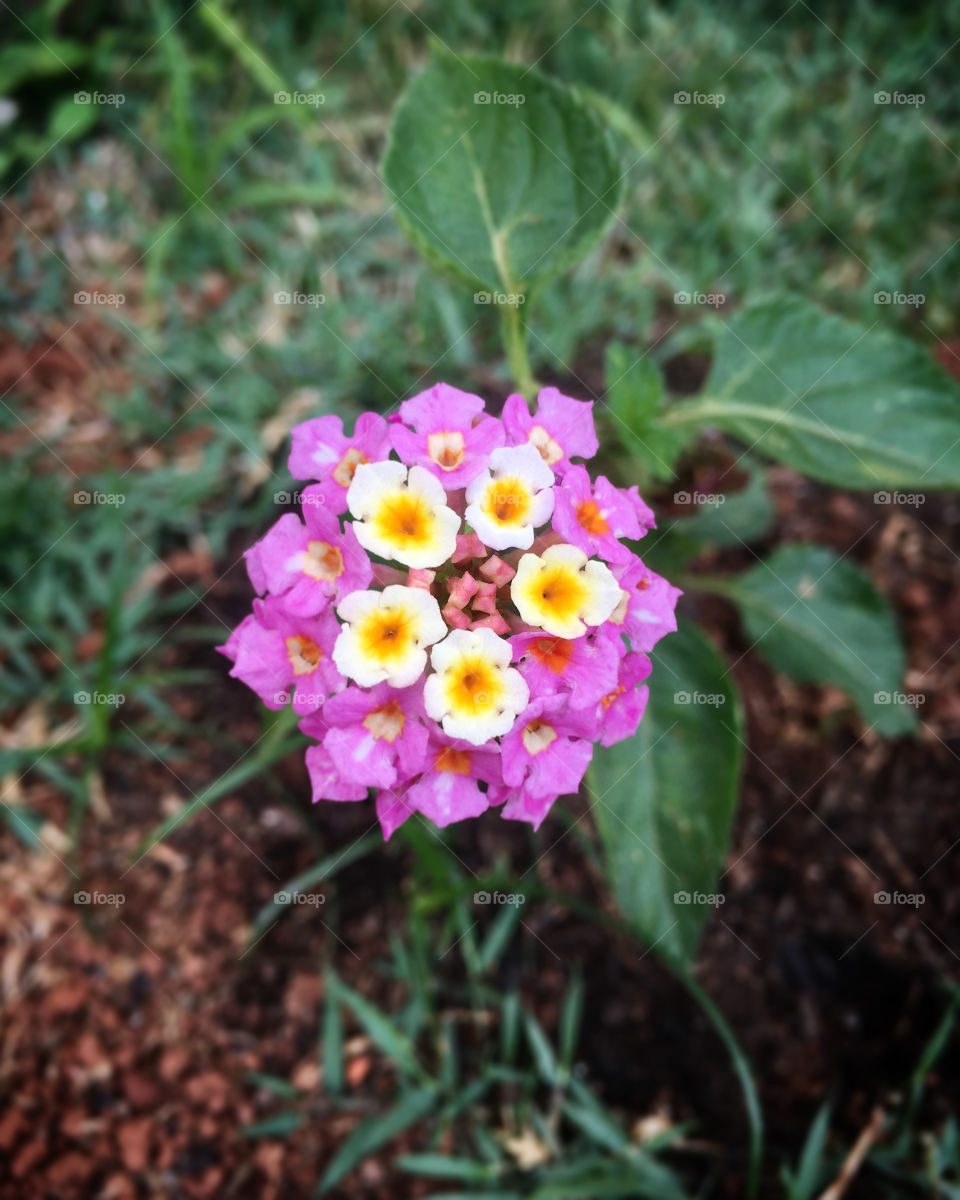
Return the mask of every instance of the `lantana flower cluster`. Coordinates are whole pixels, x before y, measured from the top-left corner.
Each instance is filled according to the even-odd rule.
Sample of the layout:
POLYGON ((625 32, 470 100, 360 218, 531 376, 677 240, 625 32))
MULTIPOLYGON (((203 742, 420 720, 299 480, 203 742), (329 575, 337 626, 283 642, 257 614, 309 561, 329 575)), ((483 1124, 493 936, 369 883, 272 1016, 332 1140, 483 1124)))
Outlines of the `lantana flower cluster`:
POLYGON ((521 395, 510 395, 499 418, 486 413, 482 398, 441 383, 404 402, 391 418, 365 412, 349 437, 335 414, 309 420, 293 429, 289 471, 306 485, 300 495, 302 516, 287 512, 245 555, 258 600, 221 649, 233 662, 231 673, 249 685, 272 710, 292 704, 304 733, 315 742, 305 752, 314 800, 361 801, 375 788, 377 814, 386 838, 415 811, 441 826, 499 807, 503 816, 539 826, 559 795, 577 792, 597 743, 605 747, 635 733, 648 699, 649 650, 675 627, 676 588, 650 570, 622 539, 640 540, 655 521, 635 486, 621 489, 574 460, 593 457, 598 448, 591 403, 568 398, 553 387, 541 389, 534 414, 521 395))

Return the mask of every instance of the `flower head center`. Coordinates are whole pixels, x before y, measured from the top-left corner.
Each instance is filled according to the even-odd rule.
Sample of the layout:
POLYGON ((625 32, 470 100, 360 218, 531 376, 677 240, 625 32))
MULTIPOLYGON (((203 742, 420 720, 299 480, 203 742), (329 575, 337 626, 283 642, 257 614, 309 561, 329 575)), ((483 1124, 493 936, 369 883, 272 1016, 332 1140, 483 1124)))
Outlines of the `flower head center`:
POLYGON ((585 531, 592 535, 602 535, 610 532, 610 527, 603 514, 596 500, 588 499, 577 506, 576 514, 578 522, 585 531))
POLYGON ((332 474, 335 481, 344 488, 348 488, 354 477, 358 465, 369 461, 366 455, 359 449, 352 447, 346 450, 332 474))
POLYGON ((521 739, 526 750, 531 756, 535 756, 547 749, 558 736, 554 727, 549 724, 538 719, 534 719, 527 724, 521 735, 521 739))
POLYGON ((447 697, 453 711, 462 716, 480 717, 496 710, 502 697, 503 687, 496 667, 480 655, 466 656, 450 671, 447 688, 447 697))
POLYGON ((362 652, 367 659, 381 664, 399 661, 406 657, 416 639, 416 630, 410 614, 402 609, 385 608, 373 610, 361 624, 357 632, 362 652))
POLYGON ((528 441, 535 446, 546 464, 551 466, 563 458, 564 452, 561 446, 554 440, 543 426, 537 425, 530 429, 528 436, 528 441))
POLYGON ((431 459, 444 471, 453 471, 463 462, 465 451, 465 441, 461 431, 444 431, 428 435, 428 452, 431 459))
POLYGON ((546 637, 536 639, 530 646, 530 651, 537 660, 554 673, 558 675, 563 674, 569 665, 574 652, 574 643, 568 639, 546 637))
POLYGON ((375 523, 378 534, 404 549, 417 547, 433 535, 433 516, 428 505, 420 495, 402 490, 385 499, 376 516, 375 523))
POLYGON ((344 565, 342 553, 338 548, 322 541, 312 541, 308 544, 304 557, 302 571, 308 576, 319 581, 330 582, 335 580, 343 573, 344 565))
POLYGON ((531 508, 533 498, 529 485, 523 480, 517 477, 494 478, 487 487, 482 503, 483 511, 498 524, 513 525, 522 523, 527 517, 531 508))
POLYGON ((444 747, 437 755, 435 761, 435 769, 439 772, 445 772, 463 775, 468 775, 470 771, 470 751, 448 747, 444 747))
POLYGON ((302 635, 295 635, 285 639, 287 654, 295 676, 308 674, 315 669, 323 655, 323 649, 312 639, 302 635))
POLYGON ((382 740, 392 743, 399 737, 403 730, 406 719, 405 715, 396 701, 392 701, 387 704, 373 710, 365 717, 362 723, 375 739, 382 740))

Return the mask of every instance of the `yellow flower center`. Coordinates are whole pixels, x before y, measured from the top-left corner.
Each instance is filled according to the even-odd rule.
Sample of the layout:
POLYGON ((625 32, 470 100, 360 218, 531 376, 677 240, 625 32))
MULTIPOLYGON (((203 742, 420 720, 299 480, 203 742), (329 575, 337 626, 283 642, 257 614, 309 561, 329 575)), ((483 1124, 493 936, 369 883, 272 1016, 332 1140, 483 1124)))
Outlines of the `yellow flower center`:
POLYGON ((315 669, 323 655, 321 647, 314 641, 306 636, 296 635, 285 639, 287 652, 295 677, 310 673, 315 669))
POLYGON ((482 510, 495 522, 505 525, 514 525, 522 523, 529 513, 533 500, 529 485, 523 480, 517 477, 502 477, 491 481, 485 491, 482 503, 482 510))
POLYGON ((353 480, 358 465, 369 461, 366 455, 356 448, 348 448, 333 472, 333 478, 341 487, 348 488, 353 480))
POLYGON ((382 665, 400 662, 408 655, 416 638, 416 626, 411 614, 401 609, 381 608, 370 612, 356 630, 362 655, 367 661, 382 665))
POLYGON ((392 701, 387 704, 370 712, 364 719, 362 725, 377 739, 393 743, 402 732, 405 724, 405 715, 396 701, 392 701))
POLYGON ((427 501, 419 494, 402 489, 385 497, 373 518, 373 525, 379 537, 392 543, 398 550, 405 551, 418 548, 433 538, 435 533, 435 518, 427 501))
POLYGON ((302 569, 305 574, 316 580, 331 582, 338 578, 344 569, 343 559, 341 551, 328 543, 320 541, 311 541, 308 545, 305 555, 302 569))
POLYGON ((597 502, 589 498, 577 507, 576 514, 578 522, 585 531, 592 535, 602 535, 609 532, 609 526, 601 511, 597 502))
POLYGON ((503 696, 503 687, 497 670, 483 655, 471 655, 465 656, 447 672, 447 697, 451 707, 458 716, 482 717, 496 710, 503 696))
POLYGON ((550 725, 535 718, 527 724, 521 735, 521 739, 525 748, 530 755, 534 756, 547 749, 552 742, 557 738, 556 730, 550 725))
POLYGON ((562 623, 575 619, 589 599, 589 587, 581 574, 564 563, 556 563, 545 565, 532 585, 539 607, 562 623))
POLYGON ((470 752, 450 747, 444 747, 437 755, 434 763, 436 771, 466 775, 470 774, 470 752))
POLYGON ((431 458, 442 470, 451 471, 457 468, 463 461, 465 450, 465 444, 462 432, 457 431, 435 433, 428 435, 428 452, 431 458))

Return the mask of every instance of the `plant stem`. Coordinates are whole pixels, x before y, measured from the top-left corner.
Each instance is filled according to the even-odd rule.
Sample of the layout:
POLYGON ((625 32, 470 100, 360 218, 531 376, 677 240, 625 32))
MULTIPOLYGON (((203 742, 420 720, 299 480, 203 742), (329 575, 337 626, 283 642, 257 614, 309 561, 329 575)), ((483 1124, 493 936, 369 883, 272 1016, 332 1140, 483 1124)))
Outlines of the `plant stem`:
POLYGON ((763 1117, 749 1061, 722 1013, 697 981, 684 969, 678 969, 677 975, 701 1008, 726 1048, 740 1085, 749 1124, 749 1147, 746 1194, 750 1200, 757 1196, 763 1156, 763 1117))
POLYGON ((512 378, 516 387, 525 398, 531 400, 539 388, 533 376, 527 352, 527 341, 526 330, 521 321, 518 306, 514 304, 507 304, 501 307, 501 330, 512 378))

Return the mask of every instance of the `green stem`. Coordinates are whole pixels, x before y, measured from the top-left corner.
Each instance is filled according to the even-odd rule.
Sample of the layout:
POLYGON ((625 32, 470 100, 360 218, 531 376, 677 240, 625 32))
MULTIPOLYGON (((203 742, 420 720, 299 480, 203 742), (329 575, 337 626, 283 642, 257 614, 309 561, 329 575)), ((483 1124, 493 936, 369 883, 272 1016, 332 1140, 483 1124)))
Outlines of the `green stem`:
POLYGON ((514 304, 506 304, 501 307, 501 329, 512 378, 516 387, 528 400, 532 400, 539 388, 533 376, 528 357, 526 329, 520 319, 518 306, 514 304))
POLYGON ((749 1061, 722 1013, 697 981, 684 970, 678 970, 677 975, 701 1008, 726 1048, 740 1085, 749 1124, 749 1150, 747 1176, 747 1198, 751 1200, 757 1196, 763 1156, 763 1119, 759 1099, 753 1079, 749 1061))

